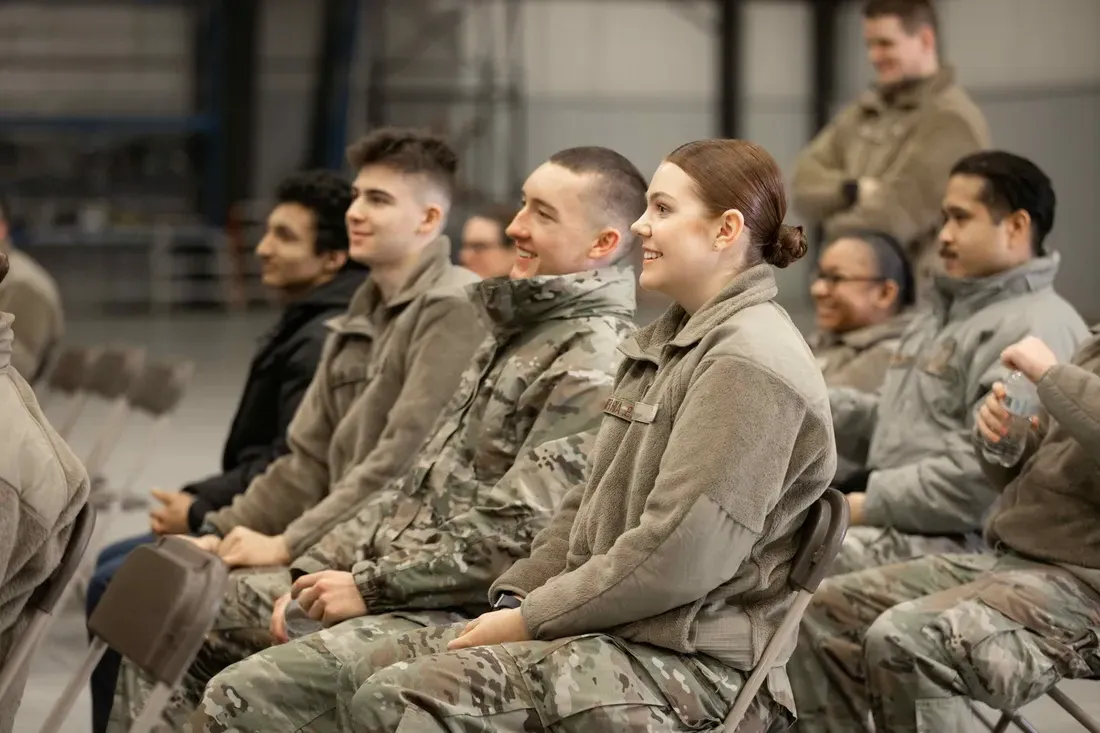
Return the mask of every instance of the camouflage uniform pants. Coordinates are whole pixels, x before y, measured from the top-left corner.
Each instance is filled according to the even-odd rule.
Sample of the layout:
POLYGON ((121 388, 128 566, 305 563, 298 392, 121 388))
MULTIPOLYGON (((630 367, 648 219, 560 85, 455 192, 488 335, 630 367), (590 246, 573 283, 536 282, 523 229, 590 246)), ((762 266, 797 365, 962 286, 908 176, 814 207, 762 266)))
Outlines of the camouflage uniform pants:
MULTIPOLYGON (((213 628, 165 709, 162 723, 153 733, 177 731, 198 704, 207 683, 213 676, 230 665, 270 646, 273 641, 268 630, 275 601, 291 589, 291 577, 287 568, 245 568, 232 571, 229 586, 213 628)), ((140 713, 154 687, 154 682, 127 660, 122 662, 107 733, 125 733, 140 713)))
MULTIPOLYGON (((745 675, 712 659, 690 656, 601 634, 446 651, 446 643, 457 636, 462 626, 427 629, 384 639, 365 649, 353 677, 363 682, 348 704, 349 731, 421 733, 461 730, 471 733, 528 733, 545 729, 560 733, 589 733, 593 731, 662 732, 719 730, 745 675)), ((765 692, 759 693, 738 729, 742 733, 763 733, 775 718, 789 714, 765 692)))
POLYGON ((978 552, 983 548, 979 537, 919 535, 903 533, 895 529, 865 526, 854 526, 849 528, 838 556, 830 567, 828 575, 834 576, 903 562, 928 555, 951 553, 978 552))
POLYGON ((787 666, 799 711, 799 733, 875 730, 902 733, 920 731, 975 732, 969 701, 975 699, 997 709, 1014 709, 1036 699, 1062 679, 1100 675, 1100 599, 1086 585, 1062 568, 1030 561, 1012 554, 941 555, 827 579, 818 589, 801 623, 799 644, 787 666))
MULTIPOLYGON (((561 733, 605 730, 666 732, 717 729, 743 681, 742 674, 723 665, 601 635, 574 637, 547 642, 530 642, 447 652, 446 644, 460 633, 463 623, 384 634, 404 623, 407 629, 423 620, 408 613, 362 618, 270 650, 230 669, 214 680, 191 724, 190 733, 329 731, 462 731, 525 732, 550 729, 561 733), (354 632, 341 634, 350 623, 354 632)), ((756 699, 739 731, 751 733, 766 731, 769 720, 789 714, 763 693, 756 699)))
POLYGON ((214 677, 207 686, 201 702, 185 730, 195 733, 223 733, 227 731, 261 731, 273 733, 280 731, 308 731, 312 733, 349 730, 345 711, 337 708, 338 700, 350 701, 360 683, 354 673, 365 649, 378 639, 427 627, 466 623, 467 619, 457 614, 443 611, 381 614, 356 618, 288 643, 272 647, 231 666, 214 677))

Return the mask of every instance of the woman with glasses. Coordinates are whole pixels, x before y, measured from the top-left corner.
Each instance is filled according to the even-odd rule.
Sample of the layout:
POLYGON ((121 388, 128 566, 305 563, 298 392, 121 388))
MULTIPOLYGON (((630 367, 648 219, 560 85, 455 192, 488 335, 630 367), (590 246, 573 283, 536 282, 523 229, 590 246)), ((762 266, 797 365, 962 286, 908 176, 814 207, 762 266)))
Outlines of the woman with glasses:
POLYGON ((878 391, 907 319, 906 309, 914 303, 915 290, 910 267, 898 243, 886 233, 868 231, 841 237, 830 243, 822 253, 811 291, 815 306, 817 331, 809 341, 829 387, 850 387, 869 392, 878 391))

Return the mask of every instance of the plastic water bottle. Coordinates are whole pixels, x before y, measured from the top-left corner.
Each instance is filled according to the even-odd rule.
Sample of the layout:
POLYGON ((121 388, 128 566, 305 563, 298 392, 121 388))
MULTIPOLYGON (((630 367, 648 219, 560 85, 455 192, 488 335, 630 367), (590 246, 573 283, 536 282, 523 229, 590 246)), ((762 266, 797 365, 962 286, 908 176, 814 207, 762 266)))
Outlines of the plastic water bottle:
POLYGON ((1037 389, 1025 375, 1018 371, 1013 371, 1004 382, 1005 390, 1003 405, 1009 413, 1008 430, 996 443, 983 438, 982 445, 983 456, 988 462, 1010 468, 1020 461, 1026 448, 1028 432, 1031 428, 1031 418, 1037 415, 1039 406, 1037 389))
POLYGON ((290 601, 285 611, 286 630, 288 638, 292 640, 320 631, 324 628, 323 623, 308 616, 295 599, 290 601))

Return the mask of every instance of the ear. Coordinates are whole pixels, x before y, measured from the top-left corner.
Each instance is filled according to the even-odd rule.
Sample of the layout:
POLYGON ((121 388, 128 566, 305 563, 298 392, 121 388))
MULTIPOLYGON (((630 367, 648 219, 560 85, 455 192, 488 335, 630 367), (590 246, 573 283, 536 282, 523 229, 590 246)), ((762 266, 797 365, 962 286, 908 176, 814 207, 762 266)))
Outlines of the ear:
POLYGON ((588 258, 592 260, 603 260, 613 255, 619 247, 622 241, 622 235, 617 229, 608 227, 599 232, 588 253, 588 258))
POLYGON ((720 215, 720 226, 716 236, 714 246, 717 251, 722 251, 730 247, 738 241, 745 228, 744 216, 739 210, 731 209, 720 215))
POLYGON ((1003 223, 1009 236, 1010 242, 1017 242, 1022 241, 1026 243, 1029 251, 1031 247, 1031 220, 1030 215, 1027 211, 1020 209, 1006 216, 1003 223))
POLYGON ((897 303, 900 295, 900 289, 898 284, 892 280, 887 280, 881 283, 875 300, 877 306, 884 310, 891 308, 897 303))
POLYGON ((441 223, 443 219, 443 208, 438 204, 433 203, 428 205, 425 209, 421 225, 417 228, 419 233, 427 234, 441 227, 441 223))
POLYGON ((922 47, 929 50, 933 50, 936 49, 936 37, 935 32, 930 25, 924 24, 917 31, 922 47))
POLYGON ((324 258, 322 264, 322 269, 327 273, 335 273, 344 267, 348 260, 348 251, 333 250, 324 253, 324 258))

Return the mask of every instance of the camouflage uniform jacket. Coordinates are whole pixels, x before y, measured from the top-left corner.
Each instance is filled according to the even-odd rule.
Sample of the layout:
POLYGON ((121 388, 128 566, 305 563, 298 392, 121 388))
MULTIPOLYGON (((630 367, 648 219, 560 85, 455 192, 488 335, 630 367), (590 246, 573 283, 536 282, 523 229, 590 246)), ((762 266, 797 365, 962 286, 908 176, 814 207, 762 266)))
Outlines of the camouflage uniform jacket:
POLYGON ((412 470, 366 502, 354 518, 337 527, 291 566, 296 575, 327 569, 352 570, 371 614, 390 610, 454 607, 485 609, 489 584, 516 559, 526 555, 535 533, 546 524, 566 490, 582 481, 585 457, 620 360, 618 344, 632 332, 634 285, 632 275, 615 268, 568 275, 520 280, 492 279, 471 287, 471 297, 492 330, 464 374, 458 392, 439 419, 412 470))
POLYGON ((276 460, 229 506, 206 515, 205 521, 223 534, 239 525, 270 535, 282 535, 293 559, 310 547, 336 525, 353 515, 361 501, 407 470, 458 382, 464 367, 485 332, 467 298, 465 288, 477 279, 472 273, 449 263, 450 245, 443 237, 425 248, 419 262, 400 290, 387 301, 369 276, 350 301, 347 313, 326 323, 331 330, 314 377, 286 433, 290 452, 276 460))
POLYGON ((847 458, 861 460, 855 452, 870 441, 865 464, 871 470, 863 508, 865 524, 916 534, 943 535, 976 533, 997 494, 983 475, 971 443, 977 409, 994 382, 1008 376, 999 356, 1006 347, 1032 333, 1046 342, 1060 359, 1069 359, 1089 330, 1075 309, 1052 289, 1058 267, 1058 255, 1040 258, 998 275, 969 280, 938 278, 931 309, 917 313, 904 333, 879 395, 841 388, 829 390, 838 451, 847 458))

